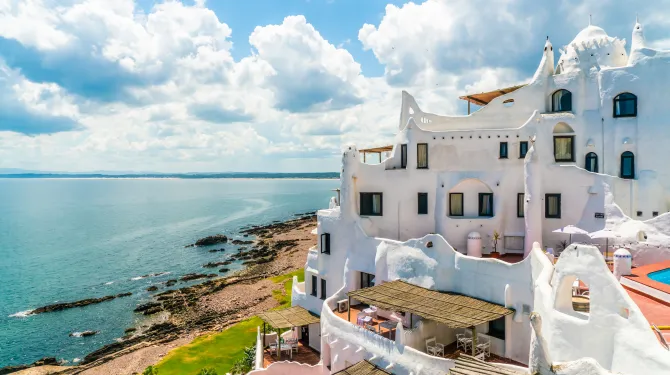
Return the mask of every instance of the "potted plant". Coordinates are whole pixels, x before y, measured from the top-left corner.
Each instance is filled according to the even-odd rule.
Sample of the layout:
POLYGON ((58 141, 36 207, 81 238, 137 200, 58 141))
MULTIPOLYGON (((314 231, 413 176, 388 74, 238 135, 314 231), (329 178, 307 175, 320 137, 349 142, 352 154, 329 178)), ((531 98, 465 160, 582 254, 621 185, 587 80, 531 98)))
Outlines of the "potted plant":
POLYGON ((496 230, 495 229, 492 236, 493 242, 493 250, 490 254, 490 257, 493 258, 500 258, 500 253, 497 252, 497 244, 500 238, 500 235, 498 231, 496 230))

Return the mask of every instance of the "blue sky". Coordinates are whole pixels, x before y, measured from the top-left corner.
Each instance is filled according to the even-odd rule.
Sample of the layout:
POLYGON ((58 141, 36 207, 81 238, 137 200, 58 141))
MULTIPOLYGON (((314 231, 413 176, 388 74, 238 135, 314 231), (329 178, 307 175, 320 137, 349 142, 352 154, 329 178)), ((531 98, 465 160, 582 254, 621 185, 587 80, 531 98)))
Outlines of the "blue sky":
POLYGON ((397 117, 402 89, 414 94, 422 108, 439 114, 463 114, 467 106, 457 96, 525 82, 537 67, 547 34, 557 48, 568 43, 588 22, 588 15, 611 36, 629 40, 636 12, 641 17, 647 40, 658 48, 670 47, 670 0, 621 2, 617 0, 559 0, 551 3, 532 0, 422 0, 414 2, 390 0, 158 0, 0 0, 0 168, 84 171, 91 170, 222 171, 339 171, 341 147, 353 143, 363 147, 388 144, 397 130, 397 117))

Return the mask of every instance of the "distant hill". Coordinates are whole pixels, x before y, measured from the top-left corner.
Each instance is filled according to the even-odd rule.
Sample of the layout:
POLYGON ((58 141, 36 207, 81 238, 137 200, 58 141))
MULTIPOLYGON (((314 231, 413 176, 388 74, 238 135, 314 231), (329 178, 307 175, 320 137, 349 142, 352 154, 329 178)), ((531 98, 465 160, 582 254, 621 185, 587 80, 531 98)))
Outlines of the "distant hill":
POLYGON ((211 179, 234 178, 261 178, 270 179, 293 178, 335 179, 339 178, 339 172, 319 172, 297 173, 248 172, 201 173, 175 173, 133 172, 92 172, 82 173, 60 172, 32 171, 17 169, 0 169, 0 178, 169 178, 192 179, 211 179))

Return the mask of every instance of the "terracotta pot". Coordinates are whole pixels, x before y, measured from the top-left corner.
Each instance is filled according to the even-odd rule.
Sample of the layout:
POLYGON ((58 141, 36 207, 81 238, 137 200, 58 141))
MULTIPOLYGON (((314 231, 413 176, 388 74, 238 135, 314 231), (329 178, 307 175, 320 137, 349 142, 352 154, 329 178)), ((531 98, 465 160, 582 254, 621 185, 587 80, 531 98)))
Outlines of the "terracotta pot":
POLYGON ((500 253, 498 252, 491 252, 490 255, 491 258, 500 258, 500 253))

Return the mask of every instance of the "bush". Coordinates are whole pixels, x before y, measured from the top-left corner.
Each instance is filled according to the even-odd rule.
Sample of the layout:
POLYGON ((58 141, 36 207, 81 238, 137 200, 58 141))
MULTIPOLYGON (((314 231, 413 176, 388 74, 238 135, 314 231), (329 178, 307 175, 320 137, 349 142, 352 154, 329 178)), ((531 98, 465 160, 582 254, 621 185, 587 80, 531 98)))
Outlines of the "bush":
POLYGON ((215 369, 211 368, 204 368, 197 374, 200 375, 218 375, 218 374, 215 369))
POLYGON ((254 344, 254 346, 246 347, 244 350, 242 358, 235 362, 231 370, 231 374, 246 374, 254 368, 256 352, 256 348, 254 344))
POLYGON ((153 367, 154 366, 150 366, 146 368, 142 374, 143 375, 158 375, 158 370, 153 367))

